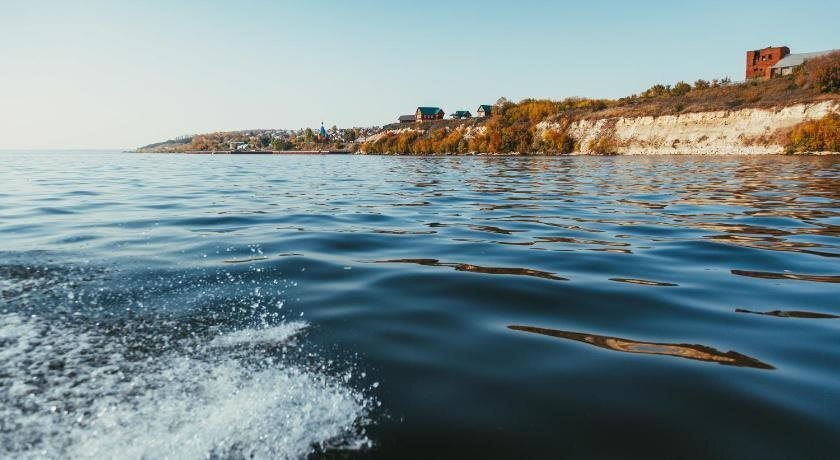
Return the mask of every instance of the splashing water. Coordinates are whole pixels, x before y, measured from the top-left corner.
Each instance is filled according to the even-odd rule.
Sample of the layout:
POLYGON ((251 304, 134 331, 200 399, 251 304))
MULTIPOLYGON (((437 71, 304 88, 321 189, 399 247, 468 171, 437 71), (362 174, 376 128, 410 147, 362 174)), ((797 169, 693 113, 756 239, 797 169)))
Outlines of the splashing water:
POLYGON ((106 458, 115 456, 126 458, 299 458, 315 450, 358 448, 371 444, 360 427, 365 422, 372 400, 327 375, 268 356, 257 356, 267 346, 287 346, 306 326, 304 322, 286 323, 268 328, 241 330, 206 338, 173 341, 179 345, 156 356, 148 354, 140 359, 128 359, 125 343, 140 338, 54 323, 35 316, 8 313, 0 315, 0 456, 8 458, 106 458))
POLYGON ((0 321, 0 458, 301 458, 313 452, 366 448, 372 445, 364 430, 374 399, 351 387, 352 373, 335 369, 346 363, 320 363, 318 356, 305 350, 298 337, 309 327, 304 321, 284 321, 282 296, 288 282, 273 277, 254 284, 251 267, 194 275, 179 273, 150 279, 123 277, 119 287, 108 284, 115 268, 69 263, 60 266, 43 262, 44 253, 4 254, 6 260, 0 264, 0 321), (150 298, 156 307, 144 305, 150 298))

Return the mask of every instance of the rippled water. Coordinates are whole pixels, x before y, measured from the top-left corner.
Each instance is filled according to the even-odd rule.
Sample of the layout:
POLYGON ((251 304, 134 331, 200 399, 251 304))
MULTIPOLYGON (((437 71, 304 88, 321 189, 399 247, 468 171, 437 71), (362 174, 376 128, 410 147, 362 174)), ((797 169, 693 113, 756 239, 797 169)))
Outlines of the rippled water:
POLYGON ((162 156, 88 152, 55 154, 8 152, 0 157, 0 457, 100 457, 115 453, 127 458, 290 458, 336 454, 366 457, 507 457, 830 458, 840 444, 840 157, 407 158, 338 156, 162 156))

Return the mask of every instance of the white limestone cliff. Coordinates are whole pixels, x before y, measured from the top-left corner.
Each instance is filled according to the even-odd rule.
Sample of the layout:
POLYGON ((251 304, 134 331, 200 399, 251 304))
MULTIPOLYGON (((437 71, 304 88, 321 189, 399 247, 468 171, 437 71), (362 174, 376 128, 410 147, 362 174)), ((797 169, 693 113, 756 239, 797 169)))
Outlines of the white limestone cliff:
MULTIPOLYGON (((592 153, 589 148, 590 142, 606 136, 614 136, 616 154, 629 155, 681 154, 784 154, 784 147, 773 139, 773 134, 781 130, 788 129, 805 121, 822 118, 830 113, 840 113, 840 101, 825 101, 768 109, 753 108, 737 110, 690 113, 677 115, 581 120, 571 123, 567 131, 580 145, 580 154, 592 153)), ((545 122, 538 124, 538 130, 558 129, 560 125, 545 122)))

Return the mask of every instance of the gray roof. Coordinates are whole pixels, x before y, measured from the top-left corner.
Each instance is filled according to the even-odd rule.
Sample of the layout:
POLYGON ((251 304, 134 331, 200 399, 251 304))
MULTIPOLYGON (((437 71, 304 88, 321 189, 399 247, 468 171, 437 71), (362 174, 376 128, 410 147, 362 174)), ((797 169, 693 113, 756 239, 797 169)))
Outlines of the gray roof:
POLYGON ((836 52, 840 51, 840 50, 830 50, 826 51, 806 53, 791 54, 784 58, 772 67, 778 69, 801 66, 806 60, 827 55, 836 52))
POLYGON ((398 120, 401 121, 415 120, 416 119, 416 115, 401 115, 403 116, 399 116, 398 120))

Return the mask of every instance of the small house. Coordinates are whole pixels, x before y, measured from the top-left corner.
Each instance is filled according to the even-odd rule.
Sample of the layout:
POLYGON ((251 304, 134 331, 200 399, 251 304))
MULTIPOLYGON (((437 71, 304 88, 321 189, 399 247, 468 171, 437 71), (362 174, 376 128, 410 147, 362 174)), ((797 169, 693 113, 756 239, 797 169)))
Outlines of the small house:
POLYGON ((492 114, 492 106, 490 105, 480 105, 477 111, 477 115, 479 118, 483 118, 490 117, 492 114))
POLYGON ((415 113, 415 118, 417 122, 432 120, 439 120, 443 119, 445 114, 443 110, 437 107, 418 107, 415 113))
POLYGON ((417 115, 401 115, 403 116, 399 116, 398 121, 400 124, 407 123, 412 123, 416 121, 417 121, 416 116, 417 115))
POLYGON ((458 110, 450 116, 454 119, 468 119, 472 117, 472 115, 469 111, 463 110, 458 110))

